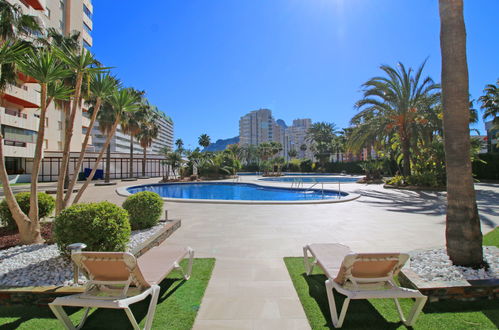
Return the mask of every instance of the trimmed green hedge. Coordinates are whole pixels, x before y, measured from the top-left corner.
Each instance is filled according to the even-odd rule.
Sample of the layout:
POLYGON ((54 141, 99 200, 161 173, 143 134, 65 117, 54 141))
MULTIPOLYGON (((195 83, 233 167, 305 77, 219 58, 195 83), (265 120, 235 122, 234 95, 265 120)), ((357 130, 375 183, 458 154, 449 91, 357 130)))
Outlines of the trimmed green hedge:
MULTIPOLYGON (((55 207, 55 200, 51 195, 41 192, 38 195, 38 208, 39 206, 38 214, 40 219, 50 215, 53 211, 55 207)), ((5 199, 3 199, 0 204, 0 222, 5 226, 10 229, 16 229, 17 227, 15 221, 12 217, 12 215, 5 199)), ((21 192, 14 195, 22 211, 26 214, 28 214, 30 206, 30 192, 21 192)))
POLYGON ((157 224, 161 215, 163 207, 163 200, 158 194, 150 191, 144 191, 132 195, 127 198, 123 204, 123 208, 128 211, 130 224, 133 230, 149 228, 157 224))
POLYGON ((85 243, 88 251, 125 251, 128 242, 130 238, 131 230, 128 218, 128 212, 122 208, 112 203, 105 201, 106 202, 77 204, 65 209, 55 218, 53 227, 55 240, 62 254, 68 255, 67 246, 73 243, 85 243))

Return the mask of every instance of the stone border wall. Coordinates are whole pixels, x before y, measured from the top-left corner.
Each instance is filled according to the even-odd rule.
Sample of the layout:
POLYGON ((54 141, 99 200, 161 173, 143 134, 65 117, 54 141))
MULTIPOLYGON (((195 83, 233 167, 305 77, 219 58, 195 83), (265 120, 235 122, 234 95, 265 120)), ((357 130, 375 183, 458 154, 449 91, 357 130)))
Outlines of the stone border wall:
MULTIPOLYGON (((56 297, 74 294, 83 292, 84 290, 83 286, 71 287, 73 286, 42 286, 40 287, 20 287, 0 288, 0 306, 19 305, 34 305, 43 306, 53 301, 56 297)), ((161 229, 155 234, 131 252, 138 258, 152 248, 162 243, 178 229, 181 225, 181 219, 175 220, 166 220, 164 228, 161 229)))

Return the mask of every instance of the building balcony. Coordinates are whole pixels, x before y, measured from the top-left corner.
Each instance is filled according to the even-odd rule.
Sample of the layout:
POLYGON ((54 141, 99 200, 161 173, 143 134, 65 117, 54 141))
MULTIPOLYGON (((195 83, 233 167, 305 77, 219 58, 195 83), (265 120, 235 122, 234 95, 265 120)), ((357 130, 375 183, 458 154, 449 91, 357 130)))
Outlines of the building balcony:
POLYGON ((21 2, 25 4, 27 6, 31 7, 36 10, 45 10, 46 5, 46 1, 44 0, 21 0, 21 2))
POLYGON ((33 158, 35 153, 35 147, 36 147, 35 143, 30 143, 7 140, 7 138, 4 142, 4 157, 16 157, 29 158, 33 158))
POLYGON ((39 118, 34 115, 30 115, 21 111, 2 107, 0 107, 0 120, 3 125, 5 125, 23 129, 34 131, 38 131, 39 125, 39 118))
POLYGON ((40 100, 40 96, 38 92, 34 88, 30 88, 24 84, 20 87, 12 85, 9 85, 5 90, 2 98, 9 102, 19 105, 25 108, 39 108, 40 100))

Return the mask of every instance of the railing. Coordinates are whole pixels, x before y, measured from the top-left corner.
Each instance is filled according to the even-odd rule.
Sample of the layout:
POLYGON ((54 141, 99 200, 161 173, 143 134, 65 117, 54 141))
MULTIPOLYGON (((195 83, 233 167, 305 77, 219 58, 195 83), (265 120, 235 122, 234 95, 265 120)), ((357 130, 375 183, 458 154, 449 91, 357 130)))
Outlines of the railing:
POLYGON ((6 108, 5 109, 5 114, 21 118, 27 119, 27 114, 23 113, 22 113, 19 111, 6 108))
POLYGON ((10 146, 21 147, 25 147, 28 145, 26 144, 28 143, 24 142, 9 140, 4 140, 4 145, 10 146))

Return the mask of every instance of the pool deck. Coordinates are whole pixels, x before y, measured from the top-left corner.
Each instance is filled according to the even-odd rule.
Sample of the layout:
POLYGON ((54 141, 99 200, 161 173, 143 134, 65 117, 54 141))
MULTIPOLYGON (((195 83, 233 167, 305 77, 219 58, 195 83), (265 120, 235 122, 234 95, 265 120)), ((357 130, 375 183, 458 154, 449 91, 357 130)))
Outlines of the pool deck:
MULTIPOLYGON (((445 225, 445 192, 418 192, 392 189, 386 190, 380 185, 364 185, 353 183, 341 183, 341 190, 361 194, 360 198, 355 201, 333 204, 293 205, 239 205, 221 204, 165 203, 170 218, 182 218, 182 227, 166 241, 171 244, 188 245, 195 249, 197 257, 216 257, 216 265, 193 329, 310 329, 308 322, 288 274, 282 258, 286 256, 301 256, 303 244, 314 242, 338 242, 346 244, 356 251, 407 251, 444 245, 445 225)), ((476 184, 477 196, 484 234, 499 224, 499 184, 476 184)), ((118 186, 90 187, 82 200, 87 202, 107 200, 121 205, 124 199, 115 192, 116 187, 159 182, 157 178, 130 182, 118 182, 118 186)), ((291 183, 265 182, 257 183, 272 186, 289 187, 291 183)), ((241 176, 241 182, 255 182, 255 177, 241 176)), ((336 189, 337 184, 324 184, 332 189, 336 189)))

